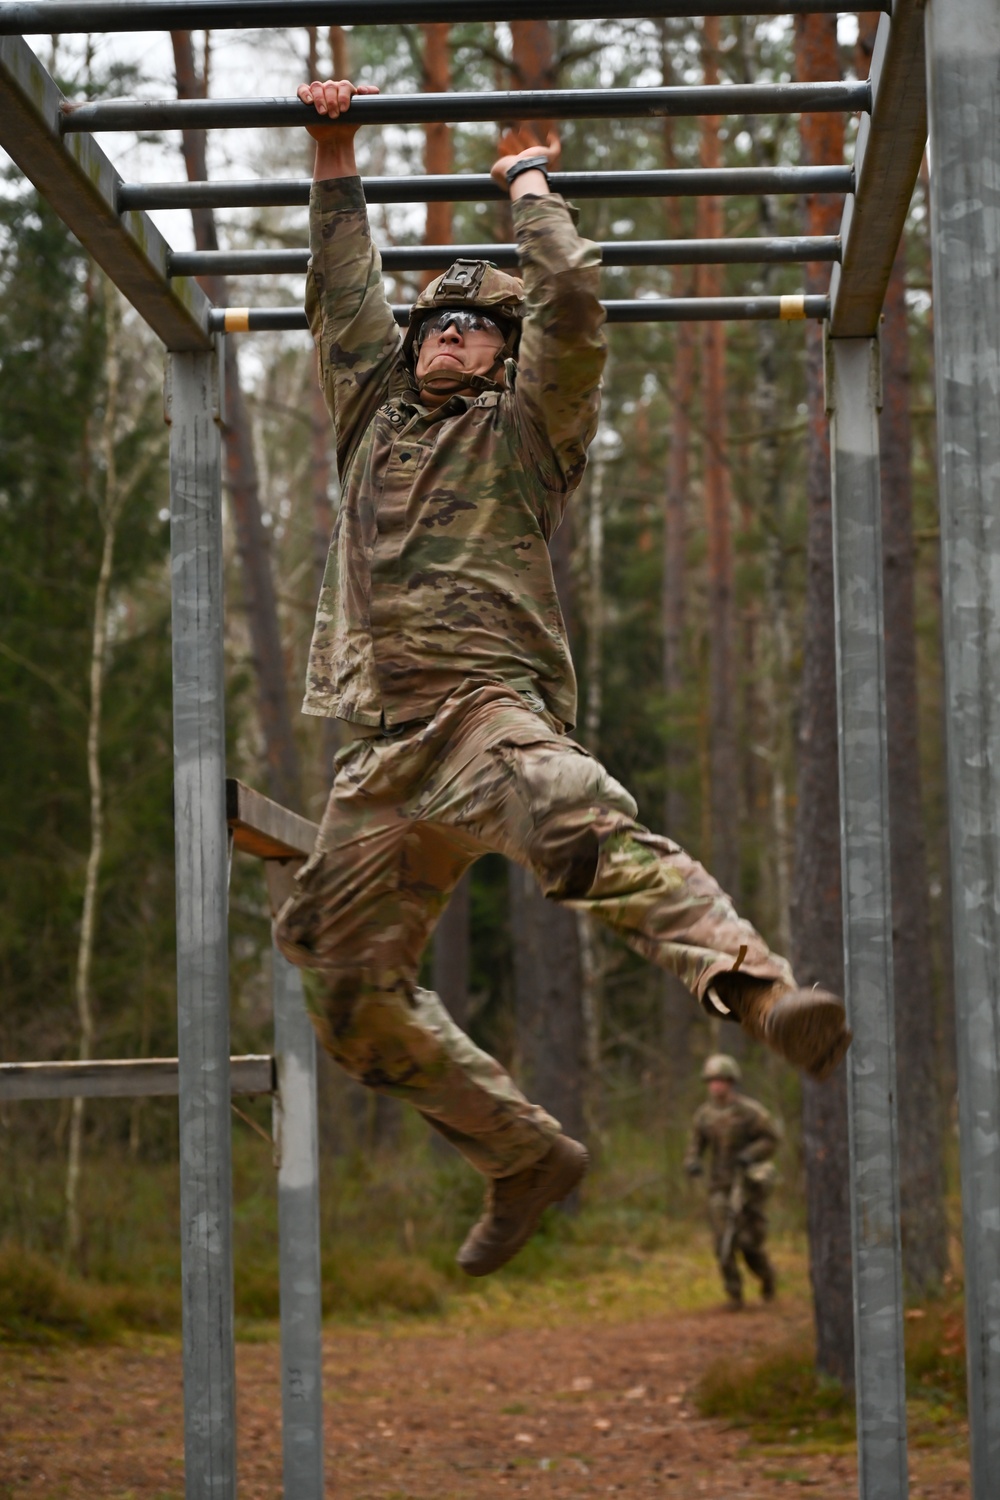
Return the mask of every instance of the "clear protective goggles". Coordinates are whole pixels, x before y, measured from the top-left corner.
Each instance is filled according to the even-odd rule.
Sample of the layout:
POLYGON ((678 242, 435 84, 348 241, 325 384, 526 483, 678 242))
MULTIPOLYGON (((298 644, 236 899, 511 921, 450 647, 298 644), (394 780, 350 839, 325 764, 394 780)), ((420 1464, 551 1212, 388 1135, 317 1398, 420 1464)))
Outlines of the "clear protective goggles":
POLYGON ((471 333, 487 333, 496 335, 503 341, 505 336, 498 324, 479 310, 471 309, 452 309, 428 315, 420 324, 414 337, 414 347, 418 350, 428 336, 443 334, 450 327, 454 327, 464 338, 471 333))

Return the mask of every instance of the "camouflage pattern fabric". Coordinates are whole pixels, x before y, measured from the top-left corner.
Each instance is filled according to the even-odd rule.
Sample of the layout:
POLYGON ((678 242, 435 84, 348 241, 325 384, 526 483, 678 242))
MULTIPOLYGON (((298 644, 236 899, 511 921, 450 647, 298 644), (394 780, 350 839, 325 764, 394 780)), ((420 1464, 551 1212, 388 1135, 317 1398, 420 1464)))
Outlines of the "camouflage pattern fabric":
POLYGON ((729 1195, 712 1193, 709 1197, 709 1215, 713 1233, 715 1250, 726 1293, 733 1303, 742 1303, 743 1287, 738 1258, 741 1254, 750 1271, 758 1280, 766 1296, 773 1295, 777 1278, 766 1249, 768 1224, 765 1209, 766 1193, 758 1189, 747 1191, 738 1212, 732 1234, 728 1234, 730 1209, 729 1195))
POLYGON ((558 195, 522 198, 511 206, 528 301, 517 363, 507 361, 504 391, 454 397, 436 411, 422 405, 384 292, 378 250, 372 245, 360 177, 314 183, 310 211, 311 257, 305 304, 319 352, 322 383, 335 426, 342 498, 321 591, 308 667, 304 711, 369 726, 394 725, 429 716, 465 681, 502 681, 538 692, 558 721, 571 727, 576 718, 576 684, 546 545, 583 473, 598 417, 600 380, 605 360, 604 313, 598 298, 599 247, 577 236, 570 209, 558 195))
POLYGON ((339 752, 335 779, 314 852, 297 876, 296 891, 276 919, 275 939, 289 960, 315 972, 306 990, 321 1042, 352 1077, 411 1103, 483 1173, 498 1177, 518 1172, 543 1156, 559 1128, 555 1120, 524 1098, 499 1064, 476 1048, 453 1022, 435 995, 417 986, 420 957, 451 892, 470 863, 487 851, 498 851, 532 871, 548 897, 599 917, 646 957, 677 974, 697 997, 746 950, 740 972, 791 983, 789 965, 773 954, 704 868, 670 840, 654 835, 636 821, 634 800, 592 756, 565 735, 557 718, 529 693, 519 694, 505 683, 469 684, 454 693, 429 720, 398 733, 371 731, 339 752))
POLYGON ((728 1194, 742 1166, 771 1160, 780 1142, 780 1129, 768 1111, 754 1099, 735 1091, 726 1104, 708 1098, 694 1114, 684 1167, 700 1162, 706 1151, 709 1155, 709 1191, 728 1194))
POLYGON ((765 1248, 767 1225, 765 1204, 769 1189, 764 1183, 755 1183, 746 1171, 771 1160, 781 1140, 779 1126, 767 1110, 756 1101, 738 1092, 724 1103, 709 1099, 695 1112, 684 1166, 697 1164, 707 1151, 709 1155, 709 1216, 714 1238, 716 1254, 727 1293, 734 1302, 742 1299, 742 1281, 736 1257, 740 1254, 768 1294, 773 1293, 775 1276, 765 1248), (734 1200, 738 1209, 733 1216, 734 1200))

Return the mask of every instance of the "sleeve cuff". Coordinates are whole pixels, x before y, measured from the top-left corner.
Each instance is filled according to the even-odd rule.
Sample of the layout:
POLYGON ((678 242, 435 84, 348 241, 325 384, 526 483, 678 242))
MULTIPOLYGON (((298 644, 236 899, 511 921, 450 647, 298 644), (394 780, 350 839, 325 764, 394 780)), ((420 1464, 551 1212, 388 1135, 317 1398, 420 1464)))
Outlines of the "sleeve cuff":
POLYGON ((360 176, 359 175, 314 181, 310 191, 310 207, 324 213, 367 208, 360 176))
POLYGON ((558 193, 551 193, 544 195, 525 195, 511 203, 512 219, 515 230, 553 218, 567 219, 575 226, 578 220, 578 210, 570 204, 558 193))

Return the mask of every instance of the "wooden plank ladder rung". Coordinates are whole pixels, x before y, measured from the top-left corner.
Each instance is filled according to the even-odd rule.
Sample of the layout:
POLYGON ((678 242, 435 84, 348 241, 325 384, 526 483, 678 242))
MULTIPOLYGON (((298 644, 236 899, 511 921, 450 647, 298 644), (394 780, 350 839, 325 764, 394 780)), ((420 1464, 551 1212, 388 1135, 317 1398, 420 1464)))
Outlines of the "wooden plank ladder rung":
MULTIPOLYGON (((53 1061, 0 1063, 0 1100, 7 1101, 67 1098, 72 1097, 105 1098, 178 1097, 178 1063, 176 1057, 128 1060, 53 1061)), ((230 1087, 232 1096, 271 1095, 277 1088, 275 1060, 271 1055, 244 1055, 230 1058, 230 1087)))
POLYGON ((303 859, 311 853, 318 831, 318 825, 286 808, 234 778, 226 778, 226 808, 228 825, 232 831, 236 848, 267 860, 303 859))

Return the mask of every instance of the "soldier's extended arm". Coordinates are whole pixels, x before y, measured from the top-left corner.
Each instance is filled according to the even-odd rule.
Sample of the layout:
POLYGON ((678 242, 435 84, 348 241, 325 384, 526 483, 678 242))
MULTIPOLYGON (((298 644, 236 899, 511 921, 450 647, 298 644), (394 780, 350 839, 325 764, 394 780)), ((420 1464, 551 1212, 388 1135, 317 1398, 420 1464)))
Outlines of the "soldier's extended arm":
POLYGON ((542 519, 548 534, 557 526, 568 494, 580 483, 585 467, 587 449, 596 431, 600 400, 600 381, 605 362, 604 312, 598 299, 600 248, 578 235, 569 207, 559 195, 523 193, 511 206, 528 304, 519 351, 515 401, 525 438, 550 492, 550 514, 542 519))
POLYGON ((319 352, 321 381, 335 427, 339 471, 342 478, 360 437, 387 394, 391 378, 401 363, 402 340, 384 292, 380 257, 371 239, 364 196, 354 157, 353 129, 344 118, 354 93, 375 93, 377 88, 341 82, 304 84, 298 91, 304 102, 312 102, 326 122, 308 128, 318 143, 310 205, 310 263, 306 280, 306 312, 319 352))

